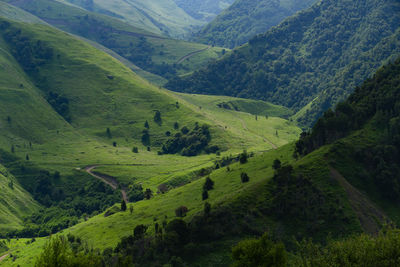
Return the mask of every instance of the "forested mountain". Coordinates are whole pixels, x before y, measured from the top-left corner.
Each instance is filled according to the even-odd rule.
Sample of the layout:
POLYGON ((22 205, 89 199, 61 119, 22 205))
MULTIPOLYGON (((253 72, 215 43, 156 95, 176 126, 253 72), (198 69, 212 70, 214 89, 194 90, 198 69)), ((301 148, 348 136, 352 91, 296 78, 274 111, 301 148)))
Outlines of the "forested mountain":
POLYGON ((216 16, 222 11, 230 6, 235 0, 174 0, 176 4, 194 18, 203 20, 208 21, 212 20, 216 16))
POLYGON ((225 10, 211 22, 205 26, 198 32, 194 34, 193 40, 209 44, 232 48, 243 44, 256 35, 265 32, 270 28, 277 25, 286 18, 292 15, 298 11, 311 6, 317 0, 291 0, 287 1, 277 0, 236 0, 230 7, 225 10))
POLYGON ((311 125, 322 112, 344 98, 359 84, 385 62, 400 55, 400 3, 394 0, 338 1, 325 0, 290 18, 271 30, 250 40, 249 44, 234 51, 229 55, 190 76, 173 80, 167 85, 169 89, 188 92, 237 96, 248 98, 264 99, 290 107, 297 111, 309 104, 300 114, 298 121, 304 125, 311 125))

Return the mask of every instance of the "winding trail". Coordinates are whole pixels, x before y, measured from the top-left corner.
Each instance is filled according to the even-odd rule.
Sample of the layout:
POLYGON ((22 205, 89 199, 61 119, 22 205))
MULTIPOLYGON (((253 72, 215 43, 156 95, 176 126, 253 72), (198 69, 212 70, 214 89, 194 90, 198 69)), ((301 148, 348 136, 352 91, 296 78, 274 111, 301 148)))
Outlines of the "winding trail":
MULTIPOLYGON (((86 166, 84 169, 88 174, 102 181, 107 184, 115 190, 117 190, 119 186, 118 181, 113 177, 105 174, 101 174, 97 172, 93 172, 95 168, 100 167, 100 165, 88 165, 90 166, 86 166)), ((126 191, 124 188, 121 188, 120 190, 123 198, 126 203, 129 203, 126 191)))
POLYGON ((203 49, 192 52, 184 56, 177 61, 177 64, 179 64, 183 62, 185 60, 197 54, 210 49, 211 47, 212 46, 208 46, 208 47, 203 49))
POLYGON ((9 257, 9 253, 6 254, 0 257, 0 262, 4 260, 8 255, 9 257))

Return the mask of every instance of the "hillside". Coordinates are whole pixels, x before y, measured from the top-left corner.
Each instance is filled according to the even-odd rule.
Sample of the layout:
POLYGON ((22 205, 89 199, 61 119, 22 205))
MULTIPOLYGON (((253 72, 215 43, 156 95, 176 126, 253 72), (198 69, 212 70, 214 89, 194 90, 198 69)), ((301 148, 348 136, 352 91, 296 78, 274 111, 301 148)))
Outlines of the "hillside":
POLYGON ((287 1, 267 0, 258 1, 248 0, 237 0, 228 8, 219 15, 211 22, 205 26, 198 32, 194 34, 193 40, 203 43, 232 48, 242 45, 250 40, 256 35, 265 32, 272 27, 277 25, 285 19, 298 11, 310 7, 316 0, 291 0, 287 1))
POLYGON ((118 54, 117 59, 122 60, 129 61, 138 67, 131 68, 140 75, 158 84, 162 84, 162 78, 153 77, 143 71, 143 70, 168 79, 176 75, 191 72, 206 64, 210 61, 217 59, 222 55, 222 48, 214 47, 210 47, 206 45, 171 39, 130 25, 116 18, 83 10, 79 8, 51 0, 28 1, 20 0, 7 1, 13 5, 22 9, 40 18, 50 24, 60 29, 85 38, 100 44, 118 54), (191 58, 192 53, 197 55, 191 58), (63 12, 56 12, 63 9, 63 12))
POLYGON ((235 96, 240 97, 267 100, 273 103, 283 105, 297 112, 313 101, 308 110, 302 110, 302 114, 297 120, 306 127, 312 125, 322 112, 350 94, 352 90, 384 63, 394 59, 400 54, 400 14, 398 1, 374 0, 349 2, 327 0, 315 4, 310 8, 295 15, 269 31, 250 40, 249 44, 237 49, 232 53, 189 76, 170 81, 165 87, 174 90, 184 92, 235 96))
MULTIPOLYGON (((297 126, 278 116, 285 117, 286 109, 266 103, 261 104, 260 110, 267 109, 271 117, 256 120, 254 114, 218 108, 216 104, 200 107, 198 103, 188 101, 168 91, 152 85, 139 77, 121 63, 103 52, 73 36, 46 25, 13 22, 2 18, 0 22, 1 32, 1 65, 5 69, 1 73, 0 91, 2 95, 0 113, 3 120, 0 138, 0 161, 24 188, 43 208, 30 214, 25 210, 23 224, 1 235, 9 237, 16 236, 22 237, 45 236, 84 221, 104 211, 112 205, 121 201, 121 190, 126 194, 130 201, 139 201, 147 189, 156 192, 161 184, 167 183, 174 188, 198 179, 200 173, 212 167, 215 159, 248 148, 258 151, 268 150, 294 140, 301 131, 297 126), (112 179, 120 190, 114 190, 98 178, 85 171, 89 166, 109 175, 103 180, 112 179), (173 141, 186 142, 175 151, 173 141), (238 115, 241 119, 240 123, 230 124, 238 115)), ((244 101, 251 105, 251 100, 229 99, 233 101, 244 101)), ((215 97, 214 103, 225 100, 215 97)))
POLYGON ((195 28, 200 26, 206 23, 198 19, 194 18, 177 5, 174 0, 157 0, 153 1, 139 0, 117 0, 112 2, 104 0, 85 1, 81 0, 63 0, 63 2, 70 3, 83 8, 87 10, 112 16, 124 21, 131 25, 151 32, 156 34, 178 38, 182 38, 195 28))
POLYGON ((18 182, 13 175, 8 172, 7 169, 0 165, 0 188, 1 192, 0 211, 0 234, 3 235, 7 232, 12 230, 21 229, 23 225, 22 221, 23 217, 38 210, 40 206, 35 200, 33 200, 30 194, 20 186, 18 182))
POLYGON ((202 20, 203 21, 210 21, 225 9, 229 7, 235 0, 217 0, 219 1, 211 0, 205 0, 207 1, 199 0, 174 0, 174 2, 188 14, 192 16, 193 18, 202 20))

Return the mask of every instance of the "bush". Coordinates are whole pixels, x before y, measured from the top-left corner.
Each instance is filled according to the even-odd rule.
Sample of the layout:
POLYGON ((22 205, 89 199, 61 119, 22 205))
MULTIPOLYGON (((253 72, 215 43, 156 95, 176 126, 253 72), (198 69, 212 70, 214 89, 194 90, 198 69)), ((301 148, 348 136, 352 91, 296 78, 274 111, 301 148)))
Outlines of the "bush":
POLYGON ((242 164, 243 164, 247 163, 248 159, 248 155, 246 151, 242 151, 244 152, 240 154, 239 158, 239 162, 242 164))
POLYGON ((210 179, 212 178, 208 177, 207 177, 203 186, 203 189, 207 191, 212 190, 214 185, 214 181, 210 179))

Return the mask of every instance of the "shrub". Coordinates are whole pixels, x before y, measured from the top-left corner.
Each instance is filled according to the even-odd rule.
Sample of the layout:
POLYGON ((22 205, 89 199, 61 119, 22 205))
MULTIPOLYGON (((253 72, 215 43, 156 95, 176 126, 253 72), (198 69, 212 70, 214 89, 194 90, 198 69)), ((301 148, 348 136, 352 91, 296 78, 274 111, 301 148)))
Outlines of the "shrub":
POLYGON ((212 178, 208 177, 207 177, 204 184, 203 189, 207 191, 212 190, 214 185, 214 181, 210 179, 212 178))

